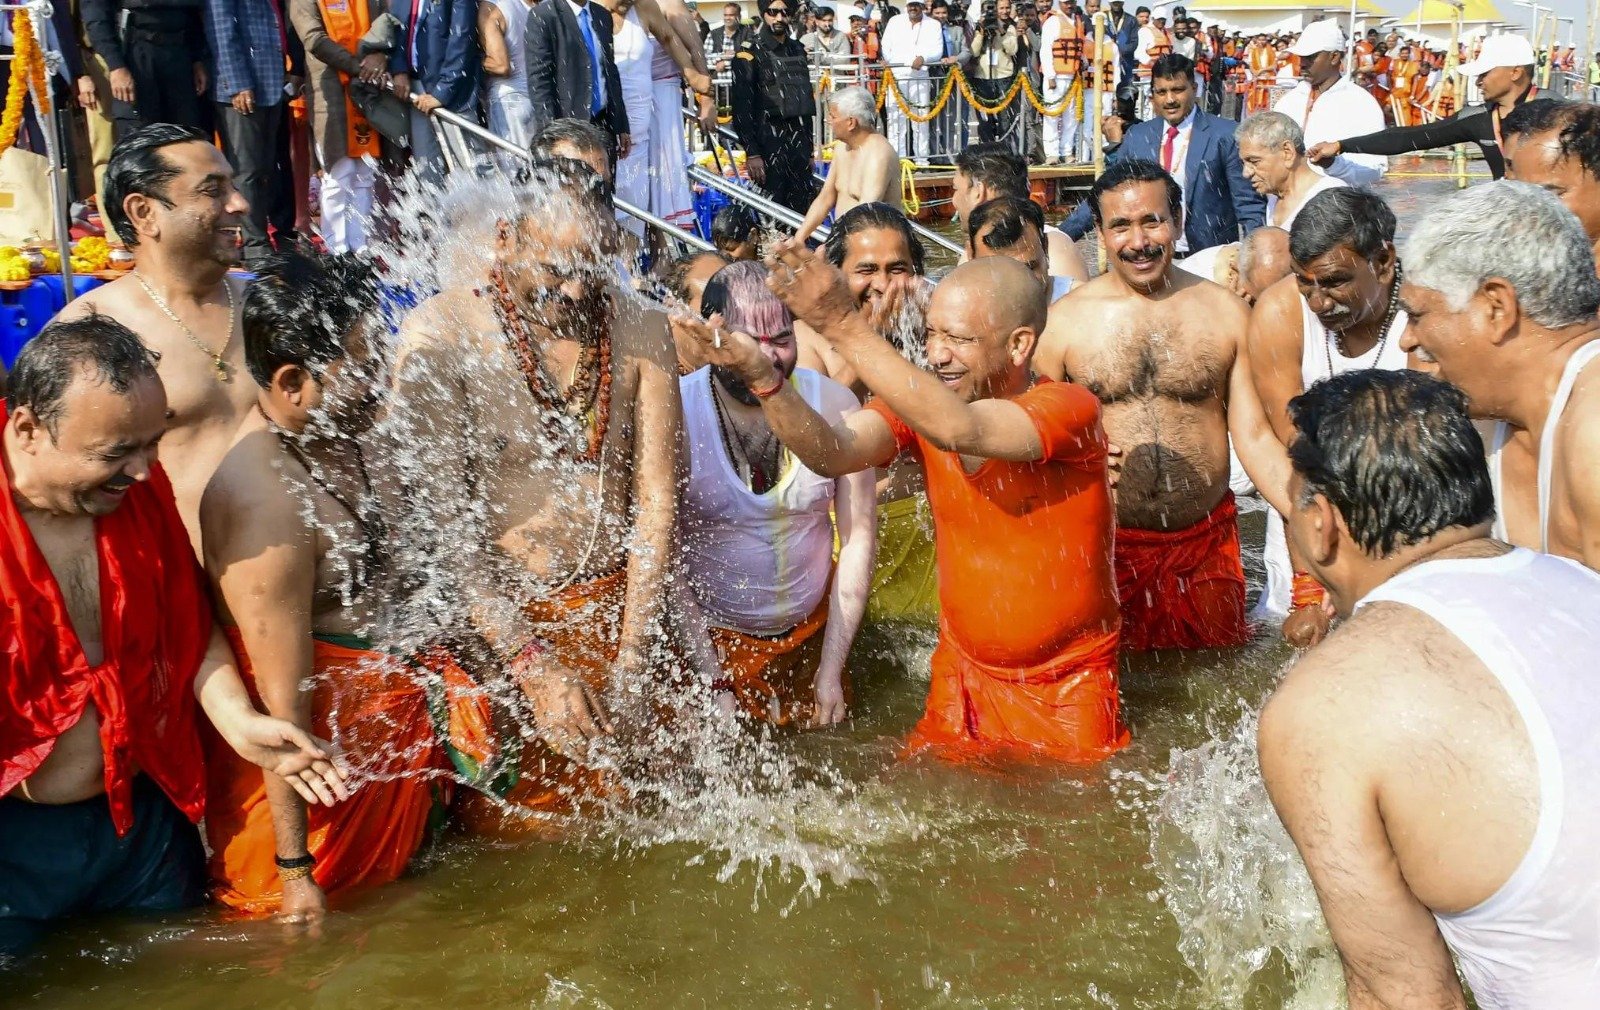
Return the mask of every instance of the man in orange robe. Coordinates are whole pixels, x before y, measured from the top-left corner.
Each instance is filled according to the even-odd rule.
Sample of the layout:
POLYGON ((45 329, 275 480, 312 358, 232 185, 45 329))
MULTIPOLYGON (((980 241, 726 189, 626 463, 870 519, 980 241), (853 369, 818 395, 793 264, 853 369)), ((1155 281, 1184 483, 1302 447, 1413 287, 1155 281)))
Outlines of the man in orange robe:
POLYGON ((999 750, 1073 761, 1095 761, 1126 745, 1130 736, 1120 719, 1117 685, 1118 604, 1111 557, 1113 516, 1106 469, 1106 444, 1094 395, 1071 383, 1035 379, 1030 364, 1034 344, 1047 319, 1046 291, 1023 264, 999 256, 958 265, 937 287, 927 313, 927 355, 934 377, 908 362, 857 313, 841 274, 802 248, 780 244, 772 284, 788 306, 850 362, 875 395, 869 406, 831 425, 776 377, 772 364, 745 334, 707 333, 701 343, 712 363, 733 370, 759 397, 772 428, 810 470, 836 476, 886 464, 905 451, 922 463, 933 517, 940 578, 941 627, 927 707, 909 742, 914 750, 929 746, 951 756, 999 750))
POLYGON ((1265 34, 1258 34, 1246 51, 1246 64, 1250 78, 1250 83, 1247 101, 1247 115, 1267 109, 1271 103, 1271 90, 1276 80, 1278 61, 1277 53, 1265 34))
POLYGON ((377 304, 377 287, 370 266, 343 255, 319 261, 297 256, 268 263, 245 297, 243 320, 246 361, 260 389, 257 410, 249 414, 203 494, 200 511, 206 560, 247 684, 269 711, 337 742, 358 771, 360 782, 349 801, 311 811, 280 781, 213 747, 209 765, 207 829, 214 898, 243 913, 312 922, 324 915, 327 895, 397 879, 422 843, 443 771, 422 683, 410 666, 358 637, 371 623, 385 566, 385 535, 359 442, 370 422, 370 379, 364 370, 366 317, 377 304), (308 431, 314 411, 335 424, 332 436, 308 431))

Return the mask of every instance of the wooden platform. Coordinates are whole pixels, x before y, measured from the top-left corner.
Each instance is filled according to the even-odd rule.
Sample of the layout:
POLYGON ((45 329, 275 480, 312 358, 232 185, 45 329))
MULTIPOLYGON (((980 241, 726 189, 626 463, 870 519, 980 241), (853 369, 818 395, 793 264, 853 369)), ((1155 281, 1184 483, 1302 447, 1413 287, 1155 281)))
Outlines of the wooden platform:
MULTIPOLYGON (((1043 205, 1053 220, 1056 214, 1068 211, 1086 195, 1094 180, 1095 170, 1093 164, 1029 167, 1030 196, 1043 205)), ((928 168, 915 171, 915 184, 922 208, 917 217, 922 223, 935 223, 949 219, 953 213, 950 203, 953 190, 954 169, 949 168, 928 168)))

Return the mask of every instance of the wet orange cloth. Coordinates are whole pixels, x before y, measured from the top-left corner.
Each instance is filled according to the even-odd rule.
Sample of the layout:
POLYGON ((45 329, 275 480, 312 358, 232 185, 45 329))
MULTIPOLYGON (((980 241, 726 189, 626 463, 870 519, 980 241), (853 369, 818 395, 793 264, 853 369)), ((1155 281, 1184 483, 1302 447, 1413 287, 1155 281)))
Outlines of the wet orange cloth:
MULTIPOLYGON (((363 779, 350 798, 331 807, 308 806, 308 849, 318 859, 313 876, 329 896, 358 887, 387 883, 397 878, 421 845, 440 789, 441 759, 430 724, 425 692, 402 661, 381 652, 352 648, 319 639, 315 642, 312 733, 337 743, 363 779)), ((243 761, 212 732, 207 734, 208 790, 205 827, 212 855, 209 869, 214 899, 236 910, 255 915, 274 914, 282 903, 282 889, 274 862, 275 844, 272 815, 260 769, 243 761)), ((227 629, 244 681, 259 705, 253 672, 236 628, 227 629)))
POLYGON ((726 674, 732 681, 734 694, 742 709, 752 717, 777 725, 805 724, 812 718, 815 709, 814 678, 820 663, 830 594, 825 593, 816 608, 801 624, 783 634, 771 637, 754 636, 734 629, 710 627, 710 636, 726 674))
POLYGON ((1097 398, 1073 383, 1043 381, 1015 399, 1037 428, 1045 457, 1037 464, 987 460, 969 474, 960 456, 927 443, 878 400, 867 405, 886 419, 901 451, 914 451, 923 464, 935 532, 941 607, 940 643, 932 664, 932 684, 924 716, 910 739, 911 747, 935 746, 954 756, 972 749, 1023 749, 1067 760, 1096 760, 1126 745, 1130 736, 1120 722, 1115 655, 1119 617, 1112 563, 1113 512, 1106 470, 1106 445, 1097 398))
MULTIPOLYGON (((550 658, 582 677, 594 692, 602 694, 619 651, 621 619, 627 584, 625 567, 586 584, 573 585, 552 598, 531 600, 522 610, 550 658)), ((598 773, 554 752, 535 738, 523 744, 516 783, 501 797, 507 809, 482 792, 464 789, 455 809, 462 825, 469 833, 499 837, 514 837, 546 833, 550 826, 548 820, 523 814, 564 814, 572 812, 576 802, 601 790, 604 778, 598 773)))
POLYGON ((1250 637, 1244 609, 1245 591, 1237 524, 1237 507, 1230 491, 1207 517, 1187 528, 1173 531, 1153 531, 1123 527, 1117 531, 1116 552, 1117 581, 1122 604, 1122 644, 1125 649, 1207 648, 1243 645, 1250 637))

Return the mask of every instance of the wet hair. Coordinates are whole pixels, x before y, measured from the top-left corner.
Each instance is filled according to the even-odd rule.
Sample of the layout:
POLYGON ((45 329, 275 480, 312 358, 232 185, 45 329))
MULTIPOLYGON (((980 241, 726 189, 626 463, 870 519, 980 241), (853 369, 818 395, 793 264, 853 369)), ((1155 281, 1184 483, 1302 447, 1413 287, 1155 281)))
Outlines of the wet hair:
POLYGON ((1007 146, 997 143, 980 143, 968 147, 957 156, 955 170, 961 173, 972 183, 981 183, 997 194, 1027 197, 1029 190, 1027 163, 1007 146))
POLYGON ((247 367, 259 386, 268 387, 274 374, 284 365, 295 365, 317 376, 345 354, 344 342, 357 323, 377 307, 380 294, 375 266, 363 255, 351 253, 319 257, 290 253, 270 257, 257 270, 257 278, 246 290, 242 313, 242 328, 247 367))
POLYGON ((1152 81, 1180 78, 1192 82, 1195 74, 1195 63, 1188 57, 1178 53, 1168 53, 1160 56, 1153 62, 1150 74, 1152 81))
POLYGON ((125 394, 138 380, 159 380, 154 356, 131 329, 109 316, 93 312, 82 318, 50 323, 22 348, 9 375, 9 408, 28 407, 54 439, 64 410, 66 393, 80 373, 86 371, 94 383, 108 385, 114 393, 125 394))
POLYGON ((167 185, 182 171, 161 152, 166 147, 193 142, 210 143, 209 136, 196 128, 166 123, 153 123, 137 129, 122 138, 112 149, 106 169, 103 188, 105 205, 102 209, 108 223, 129 247, 138 246, 139 238, 124 208, 126 197, 133 195, 144 195, 170 208, 173 204, 167 194, 167 185))
POLYGON ((1540 326, 1556 329, 1594 318, 1600 307, 1600 277, 1596 277, 1594 253, 1580 221, 1552 193, 1529 183, 1501 180, 1454 193, 1430 209, 1406 241, 1407 283, 1440 292, 1453 311, 1460 311, 1488 278, 1501 277, 1514 288, 1521 311, 1540 326), (1515 222, 1515 238, 1507 241, 1506 222, 1515 222))
POLYGON ((1369 260, 1376 259, 1395 238, 1396 217, 1384 199, 1369 191, 1352 187, 1339 187, 1318 193, 1305 203, 1294 219, 1290 233, 1290 254, 1295 263, 1306 264, 1342 245, 1348 246, 1358 255, 1369 260))
POLYGON ((609 161, 613 148, 613 142, 610 134, 595 124, 574 118, 563 118, 550 121, 535 135, 530 145, 530 150, 535 156, 547 159, 560 157, 553 153, 554 148, 564 143, 586 153, 604 155, 609 161))
POLYGON ((823 248, 826 259, 836 267, 842 267, 851 237, 862 232, 881 229, 891 230, 900 233, 908 248, 914 274, 921 276, 925 274, 925 249, 909 221, 901 211, 884 202, 861 203, 836 219, 823 248))
POLYGON ((1562 158, 1576 158, 1586 173, 1600 179, 1600 105, 1544 99, 1538 99, 1520 106, 1502 122, 1502 133, 1507 136, 1523 136, 1557 130, 1557 142, 1562 158))
POLYGON ((707 318, 720 311, 730 328, 769 334, 792 328, 793 316, 785 305, 767 286, 769 271, 765 265, 757 261, 739 261, 725 266, 709 279, 702 297, 702 315, 707 318))
POLYGON ((1455 386, 1413 370, 1367 370, 1351 371, 1316 382, 1287 406, 1296 433, 1289 447, 1290 462, 1304 482, 1303 502, 1321 494, 1338 510, 1357 545, 1371 557, 1386 557, 1398 547, 1411 546, 1448 529, 1477 526, 1493 518, 1495 505, 1482 441, 1467 412, 1466 396, 1455 386))
POLYGON ((1012 248, 1022 240, 1025 226, 1031 224, 1038 232, 1042 242, 1044 238, 1045 220, 1043 209, 1034 201, 1011 196, 1002 196, 979 205, 972 210, 967 223, 967 238, 974 252, 978 251, 979 235, 983 234, 982 243, 989 250, 1002 250, 1012 248))
POLYGON ((1183 208, 1183 193, 1176 180, 1157 163, 1148 159, 1124 158, 1111 163, 1092 185, 1089 200, 1092 218, 1097 228, 1103 226, 1102 208, 1101 204, 1103 195, 1130 184, 1149 182, 1160 182, 1165 184, 1168 210, 1174 222, 1181 225, 1183 208))
POLYGON ((741 204, 731 203, 718 211, 713 218, 711 229, 711 242, 720 249, 728 245, 741 243, 748 240, 752 231, 759 231, 759 225, 753 214, 741 204))
POLYGON ((696 250, 672 260, 662 278, 662 282, 675 297, 686 303, 691 299, 691 293, 689 287, 688 277, 695 265, 705 258, 713 258, 725 267, 729 261, 721 252, 696 250))
POLYGON ((1303 156, 1306 150, 1302 128, 1289 116, 1273 111, 1261 111, 1246 118, 1235 131, 1236 141, 1240 144, 1252 142, 1274 150, 1284 144, 1290 144, 1298 156, 1303 156))

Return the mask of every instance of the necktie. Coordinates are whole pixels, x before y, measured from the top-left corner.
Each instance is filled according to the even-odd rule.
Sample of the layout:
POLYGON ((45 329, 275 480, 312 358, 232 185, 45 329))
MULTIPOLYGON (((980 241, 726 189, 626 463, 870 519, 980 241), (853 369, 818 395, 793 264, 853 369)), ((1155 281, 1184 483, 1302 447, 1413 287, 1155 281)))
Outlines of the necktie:
POLYGON ((1163 168, 1170 173, 1173 169, 1174 142, 1179 131, 1178 127, 1169 125, 1166 131, 1161 155, 1163 168))
POLYGON ((580 30, 590 58, 591 78, 591 117, 598 115, 605 106, 604 97, 604 80, 601 65, 601 54, 593 28, 589 6, 586 4, 579 13, 580 30))
POLYGON ((410 69, 420 78, 420 70, 418 66, 416 42, 422 11, 423 0, 413 0, 411 7, 411 16, 408 26, 407 47, 410 69))

